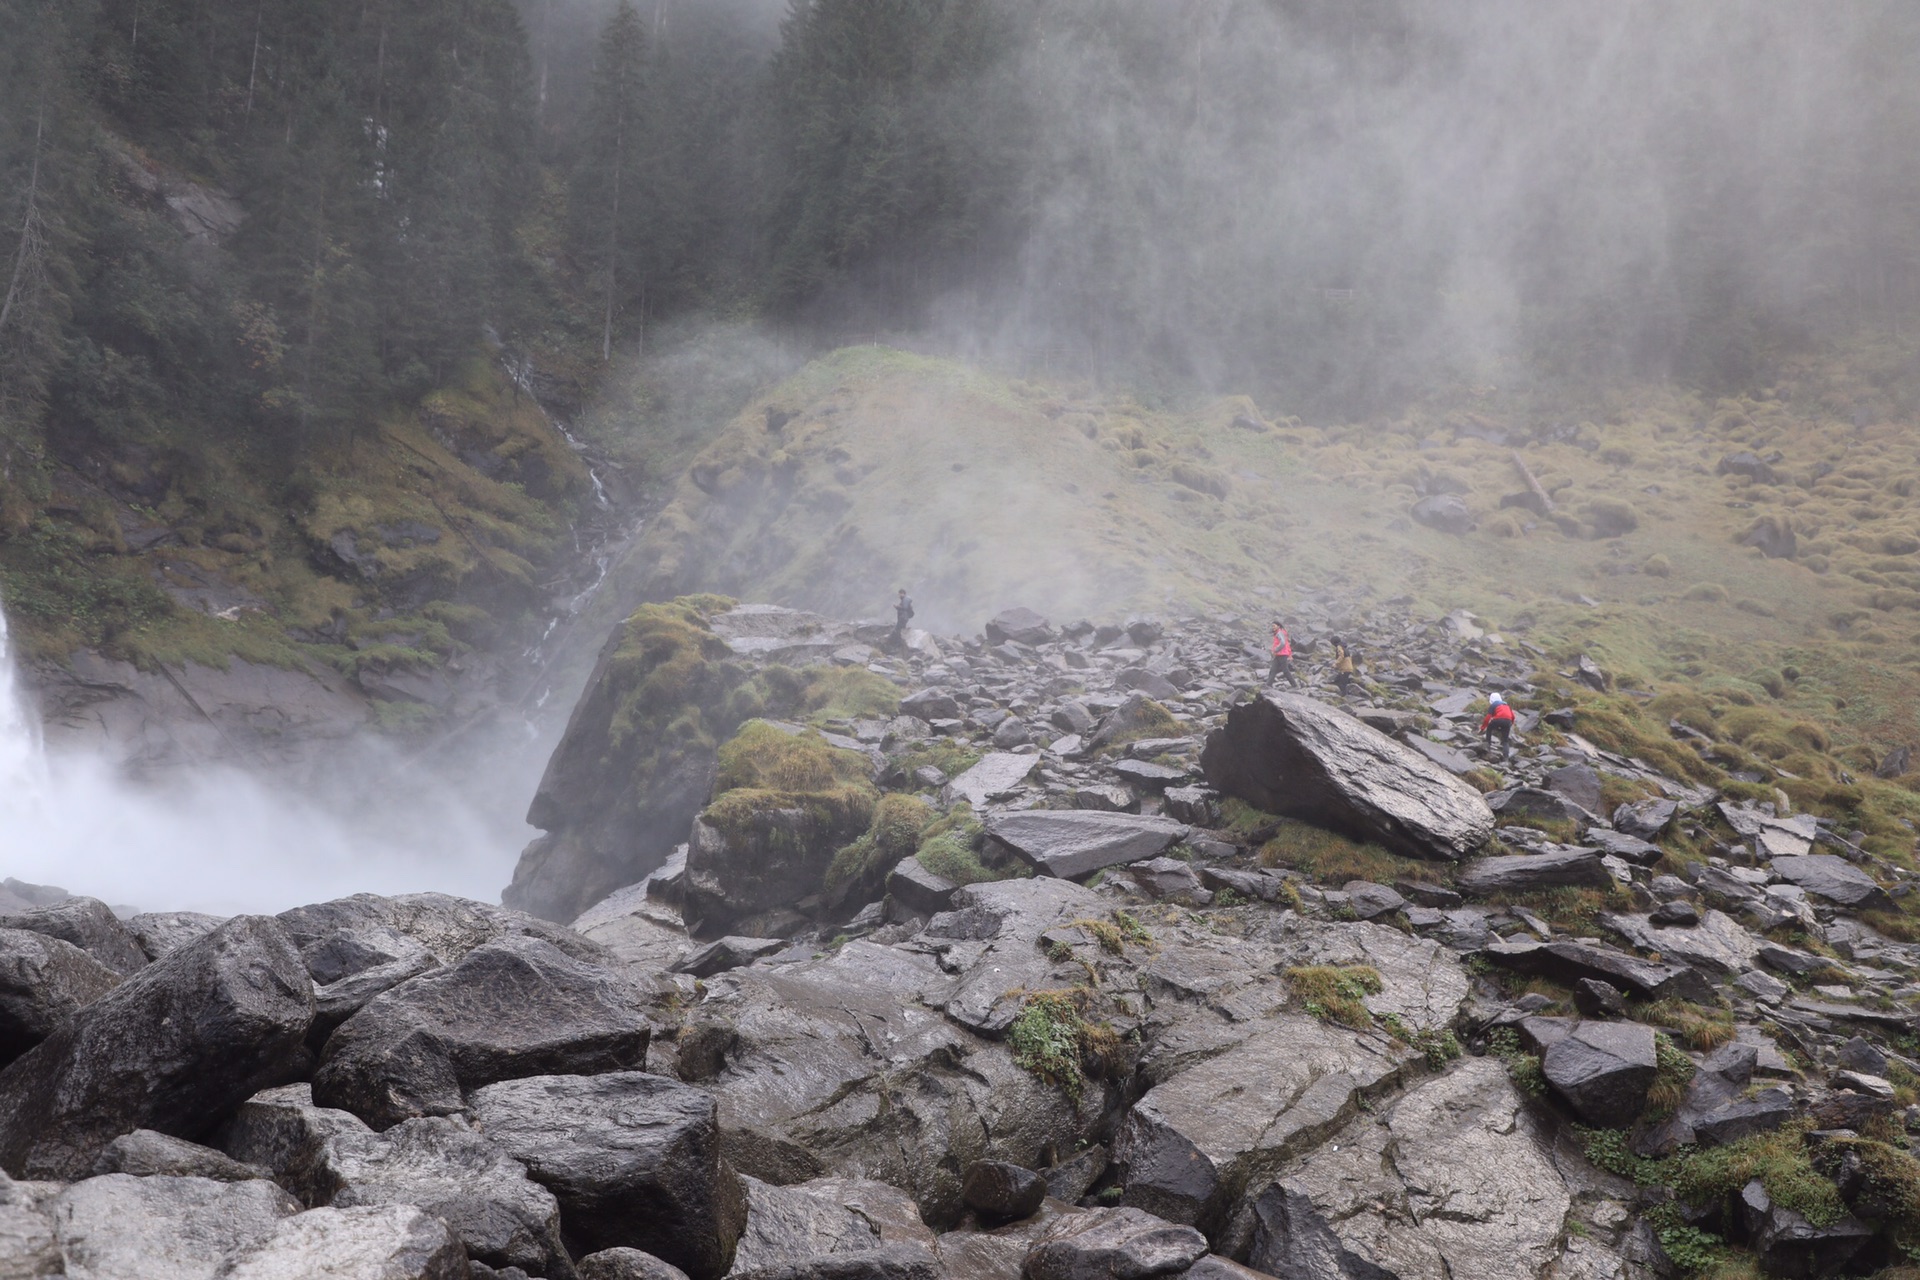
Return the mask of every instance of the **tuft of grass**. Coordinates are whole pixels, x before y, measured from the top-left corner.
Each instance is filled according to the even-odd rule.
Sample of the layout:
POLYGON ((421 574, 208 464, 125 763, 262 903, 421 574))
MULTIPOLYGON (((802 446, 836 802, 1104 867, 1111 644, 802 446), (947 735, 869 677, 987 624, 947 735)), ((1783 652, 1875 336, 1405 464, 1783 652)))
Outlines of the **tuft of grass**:
POLYGON ((1664 1118, 1678 1108, 1684 1098, 1687 1087, 1697 1072, 1695 1064, 1667 1035, 1656 1034, 1656 1076, 1648 1091, 1646 1113, 1651 1118, 1664 1118))
POLYGON ((1379 993, 1384 987, 1378 971, 1370 966, 1339 966, 1317 965, 1292 967, 1285 970, 1285 977, 1307 1011, 1320 1019, 1358 1030, 1372 1026, 1372 1016, 1364 1004, 1365 997, 1379 993))
POLYGON ((856 753, 834 749, 815 733, 792 734, 765 721, 755 720, 744 725, 718 750, 718 770, 715 783, 716 794, 740 788, 804 792, 823 791, 851 783, 865 783, 870 768, 865 760, 856 753))
POLYGON ((847 885, 870 881, 905 858, 916 854, 921 833, 935 821, 935 811, 919 797, 897 793, 886 793, 879 798, 867 831, 837 852, 825 875, 825 887, 831 890, 847 885))
POLYGON ((1501 1027, 1491 1033, 1488 1039, 1488 1050, 1501 1060, 1507 1071, 1511 1082, 1524 1094, 1537 1100, 1547 1097, 1548 1087, 1539 1057, 1523 1048, 1516 1031, 1510 1027, 1501 1027))
POLYGON ((1775 1202, 1802 1215, 1817 1227, 1836 1223, 1848 1211, 1835 1186, 1811 1162, 1804 1139, 1807 1123, 1802 1121, 1725 1146, 1691 1152, 1670 1160, 1669 1183, 1681 1198, 1696 1205, 1715 1204, 1734 1194, 1757 1177, 1775 1202))
POLYGON ((1092 1023, 1085 1017, 1091 994, 1084 988, 1028 992, 1021 1011, 1009 1027, 1008 1038, 1016 1064, 1048 1083, 1059 1087, 1077 1108, 1090 1078, 1100 1077, 1119 1055, 1119 1038, 1109 1025, 1092 1023))
POLYGON ((1023 864, 991 868, 982 861, 980 851, 985 838, 984 827, 963 808, 929 825, 920 834, 920 842, 915 856, 922 866, 957 885, 963 885, 1023 877, 1031 873, 1023 864))
POLYGON ((1262 866, 1298 869, 1322 881, 1340 883, 1357 879, 1389 884, 1396 877, 1430 878, 1434 873, 1433 864, 1398 856, 1375 844, 1357 842, 1339 834, 1290 819, 1276 819, 1274 835, 1258 850, 1262 866))
POLYGON ((1646 1005, 1640 1010, 1642 1019, 1675 1032, 1691 1047, 1699 1051, 1708 1052, 1731 1041, 1736 1033, 1733 1015, 1729 1010, 1704 1006, 1676 998, 1670 997, 1646 1005))

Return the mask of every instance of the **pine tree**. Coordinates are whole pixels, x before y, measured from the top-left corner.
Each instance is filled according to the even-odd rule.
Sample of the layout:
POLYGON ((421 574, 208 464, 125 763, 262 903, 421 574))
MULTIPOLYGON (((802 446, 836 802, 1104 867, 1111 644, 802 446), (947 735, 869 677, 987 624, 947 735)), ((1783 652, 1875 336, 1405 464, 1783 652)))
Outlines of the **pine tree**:
POLYGON ((631 0, 621 0, 602 32, 596 54, 587 139, 574 183, 576 235, 588 260, 596 263, 602 304, 601 347, 603 361, 611 358, 615 319, 631 298, 637 300, 644 326, 647 287, 645 245, 650 213, 644 196, 649 150, 647 39, 642 20, 631 0))

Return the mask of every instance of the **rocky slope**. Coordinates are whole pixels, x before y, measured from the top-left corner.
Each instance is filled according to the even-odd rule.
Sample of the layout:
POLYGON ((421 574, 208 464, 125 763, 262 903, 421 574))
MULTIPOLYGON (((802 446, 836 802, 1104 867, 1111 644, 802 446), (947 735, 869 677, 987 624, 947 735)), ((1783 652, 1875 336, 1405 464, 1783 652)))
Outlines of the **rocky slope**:
POLYGON ((1366 657, 1363 684, 1343 700, 1310 655, 1303 690, 1258 694, 1258 627, 1221 618, 1065 626, 1013 609, 972 640, 877 634, 823 618, 705 598, 646 609, 615 634, 535 805, 550 835, 530 850, 511 894, 568 923, 436 895, 348 898, 265 917, 115 916, 97 903, 26 885, 0 927, 7 1057, 0 1082, 0 1274, 117 1277, 309 1276, 921 1280, 963 1277, 1644 1277, 1748 1263, 1776 1275, 1863 1273, 1901 1261, 1920 1224, 1910 991, 1920 952, 1896 938, 1912 878, 1882 839, 1795 809, 1786 791, 1723 772, 1712 736, 1675 721, 1627 755, 1589 739, 1608 673, 1484 631, 1476 619, 1304 600, 1295 619, 1303 651, 1336 626, 1366 657), (1513 760, 1476 759, 1469 733, 1484 691, 1498 686, 1525 709, 1513 760))

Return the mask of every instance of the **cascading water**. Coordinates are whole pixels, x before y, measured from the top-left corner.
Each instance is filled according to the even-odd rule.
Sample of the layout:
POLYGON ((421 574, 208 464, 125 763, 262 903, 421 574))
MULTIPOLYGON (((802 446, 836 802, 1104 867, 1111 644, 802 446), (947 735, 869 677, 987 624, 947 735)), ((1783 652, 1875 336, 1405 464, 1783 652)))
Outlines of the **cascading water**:
MULTIPOLYGON (((411 777, 403 794, 348 787, 331 803, 234 769, 210 767, 171 774, 162 785, 141 786, 123 777, 113 761, 90 755, 45 751, 37 717, 21 689, 0 613, 0 875, 45 884, 143 910, 272 911, 358 892, 392 893, 437 890, 495 901, 525 836, 490 829, 469 804, 430 778, 411 777)), ((371 739, 355 744, 366 774, 380 774, 382 745, 371 739)))

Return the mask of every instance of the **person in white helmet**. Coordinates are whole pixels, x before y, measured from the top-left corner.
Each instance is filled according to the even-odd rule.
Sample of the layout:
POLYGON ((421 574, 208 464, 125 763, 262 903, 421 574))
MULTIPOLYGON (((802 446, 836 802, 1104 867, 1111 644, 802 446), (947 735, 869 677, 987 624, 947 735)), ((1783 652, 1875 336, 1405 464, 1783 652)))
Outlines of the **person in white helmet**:
POLYGON ((1489 695, 1489 710, 1482 723, 1481 729, 1486 745, 1492 749, 1497 738, 1502 758, 1510 758, 1512 750, 1511 736, 1516 716, 1500 692, 1494 692, 1489 695))

